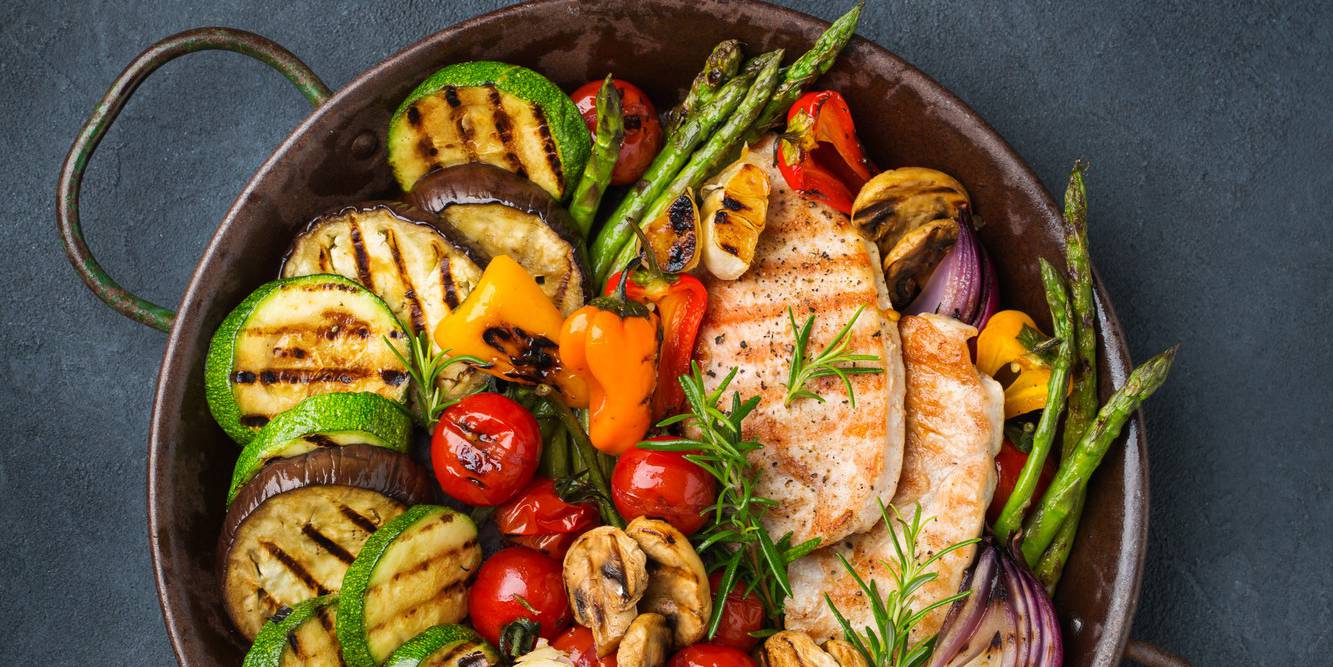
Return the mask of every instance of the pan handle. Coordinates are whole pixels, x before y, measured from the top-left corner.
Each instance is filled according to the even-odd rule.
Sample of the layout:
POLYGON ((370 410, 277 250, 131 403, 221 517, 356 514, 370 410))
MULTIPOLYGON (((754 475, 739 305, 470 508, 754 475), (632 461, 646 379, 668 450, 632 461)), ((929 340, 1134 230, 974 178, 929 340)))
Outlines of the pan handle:
POLYGON ((1192 667, 1191 663, 1186 659, 1159 647, 1153 644, 1133 639, 1130 639, 1126 645, 1124 657, 1132 662, 1149 667, 1192 667))
POLYGON ((107 305, 124 315, 148 326, 168 332, 176 315, 173 311, 150 302, 130 292, 109 276, 94 257, 84 238, 79 215, 79 198, 83 176, 88 163, 105 133, 136 89, 149 75, 167 62, 186 54, 207 50, 224 50, 242 54, 263 62, 279 72, 295 85, 311 104, 317 107, 331 96, 331 90, 294 54, 271 40, 247 31, 217 27, 205 27, 181 32, 155 43, 134 59, 119 76, 97 105, 79 132, 63 163, 57 190, 57 221, 68 259, 88 287, 107 305))

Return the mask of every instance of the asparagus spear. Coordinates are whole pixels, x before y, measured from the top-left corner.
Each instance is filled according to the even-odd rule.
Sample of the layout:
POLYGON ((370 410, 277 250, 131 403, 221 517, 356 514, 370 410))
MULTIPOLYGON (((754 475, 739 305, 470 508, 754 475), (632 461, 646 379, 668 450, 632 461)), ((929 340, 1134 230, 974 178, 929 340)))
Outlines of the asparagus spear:
POLYGON ((621 95, 612 82, 612 77, 608 74, 599 91, 596 99, 597 115, 596 132, 590 158, 586 164, 584 172, 574 192, 568 212, 585 239, 589 233, 602 197, 611 179, 612 172, 617 161, 624 134, 623 112, 621 104, 621 95))
POLYGON ((1064 227, 1067 246, 1066 259, 1071 290, 1076 355, 1068 415, 1065 426, 1062 451, 1064 458, 1069 456, 1097 410, 1097 374, 1095 313, 1090 260, 1087 243, 1087 222, 1086 193, 1083 177, 1084 165, 1077 161, 1070 175, 1065 197, 1064 227))
POLYGON ((547 396, 545 400, 560 421, 573 443, 573 451, 582 468, 587 470, 590 482, 597 491, 595 501, 606 524, 621 528, 625 526, 623 518, 619 515, 611 501, 611 494, 607 475, 598 458, 598 453, 591 443, 586 432, 573 412, 557 398, 547 396))
POLYGON ((668 137, 674 134, 688 117, 696 113, 702 106, 707 104, 717 95, 718 91, 727 81, 736 76, 740 68, 742 57, 740 40, 730 39, 717 44, 707 58, 704 68, 695 78, 684 100, 668 112, 664 129, 668 137))
POLYGON ((778 86, 745 135, 744 142, 751 143, 759 136, 778 124, 803 90, 831 68, 840 52, 850 40, 854 33, 865 1, 859 0, 854 7, 831 24, 810 49, 785 70, 782 82, 778 86))
MULTIPOLYGON (((1086 194, 1083 177, 1084 165, 1077 161, 1070 175, 1065 197, 1064 226, 1067 249, 1066 254, 1067 270, 1070 279, 1075 328, 1076 355, 1062 447, 1062 459, 1068 459, 1097 410, 1096 318, 1093 297, 1090 257, 1088 252, 1086 194)), ((1058 582, 1075 540, 1085 499, 1084 492, 1079 492, 1070 515, 1062 524, 1050 548, 1041 556, 1034 573, 1051 592, 1058 582)))
POLYGON ((1046 402, 1034 433, 1032 447, 1015 485, 994 527, 994 533, 1000 544, 1006 544, 1022 523, 1023 517, 1030 504, 1041 472, 1054 441, 1056 429, 1064 406, 1074 345, 1074 326, 1064 282, 1058 271, 1044 259, 1040 259, 1040 268, 1046 296, 1051 312, 1055 338, 1060 340, 1047 388, 1046 402))
POLYGON ((692 152, 718 124, 722 123, 741 101, 750 86, 750 79, 737 77, 724 84, 712 102, 687 119, 678 132, 672 135, 641 178, 612 213, 598 234, 591 248, 593 268, 598 284, 604 281, 611 268, 611 260, 632 234, 629 228, 639 220, 644 208, 657 196, 690 156, 692 152))
POLYGON ((1021 544, 1021 551, 1029 566, 1033 566, 1052 543, 1065 520, 1073 514, 1079 495, 1085 491, 1091 475, 1100 463, 1126 422, 1138 407, 1160 387, 1167 377, 1178 349, 1178 345, 1159 354, 1135 369, 1125 383, 1098 412, 1096 417, 1080 439, 1071 456, 1063 461, 1039 505, 1029 520, 1021 544))
MULTIPOLYGON (((715 170, 720 160, 726 157, 745 131, 752 123, 766 101, 772 95, 777 84, 783 51, 779 49, 760 56, 763 61, 760 69, 744 98, 724 125, 709 138, 708 142, 691 156, 689 161, 653 201, 638 224, 654 219, 687 189, 696 187, 715 170)), ((638 252, 634 239, 630 238, 622 245, 609 266, 620 267, 628 263, 638 252)))

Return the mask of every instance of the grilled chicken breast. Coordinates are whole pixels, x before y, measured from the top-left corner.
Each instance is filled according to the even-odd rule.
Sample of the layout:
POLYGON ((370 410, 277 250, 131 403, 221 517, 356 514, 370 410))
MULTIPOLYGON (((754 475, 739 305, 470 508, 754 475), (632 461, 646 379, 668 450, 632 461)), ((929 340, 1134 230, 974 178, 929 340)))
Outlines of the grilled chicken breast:
MULTIPOLYGON (((972 327, 940 315, 903 316, 900 327, 906 376, 906 411, 907 439, 903 465, 893 504, 908 521, 919 502, 925 526, 918 536, 917 557, 922 559, 954 543, 979 536, 995 484, 994 458, 1002 439, 1003 397, 999 383, 978 372, 972 363, 966 341, 977 333, 972 327)), ((868 582, 873 578, 883 593, 894 590, 884 561, 897 562, 889 531, 882 523, 869 532, 820 550, 793 565, 789 572, 795 595, 786 604, 786 628, 805 631, 819 641, 843 635, 824 600, 825 592, 855 629, 874 624, 870 604, 836 557, 841 553, 868 582)), ((914 610, 957 592, 976 550, 971 546, 948 554, 933 566, 939 577, 923 586, 914 596, 914 610)), ((938 632, 949 608, 934 609, 913 631, 912 641, 938 632)))
POLYGON ((766 227, 755 249, 752 266, 737 280, 705 278, 710 301, 699 335, 696 355, 707 380, 716 386, 735 366, 738 370, 724 403, 733 389, 744 397, 761 396, 759 407, 745 420, 745 435, 764 444, 751 458, 758 470, 757 493, 777 501, 764 520, 775 539, 791 531, 795 544, 815 537, 829 543, 870 528, 878 518, 876 499, 892 499, 902 462, 904 385, 900 346, 875 250, 842 213, 792 192, 774 165, 775 138, 770 134, 745 158, 769 172, 771 182, 766 227), (848 337, 847 353, 878 355, 883 373, 851 376, 856 408, 841 382, 833 377, 814 380, 806 387, 824 397, 824 402, 804 398, 784 407, 785 385, 795 342, 788 307, 799 323, 812 313, 817 317, 807 352, 812 356, 821 352, 860 307, 864 309, 848 337))

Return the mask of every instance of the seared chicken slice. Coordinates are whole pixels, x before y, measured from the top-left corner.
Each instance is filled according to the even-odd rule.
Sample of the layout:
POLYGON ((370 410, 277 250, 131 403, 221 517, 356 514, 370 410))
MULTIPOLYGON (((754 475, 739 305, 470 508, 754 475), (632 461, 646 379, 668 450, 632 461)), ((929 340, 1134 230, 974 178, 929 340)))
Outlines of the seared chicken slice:
MULTIPOLYGON (((892 504, 909 520, 919 502, 923 519, 929 519, 919 534, 917 557, 922 560, 954 543, 980 536, 995 484, 994 459, 1002 439, 1003 397, 1000 385, 973 367, 967 342, 977 331, 953 319, 937 315, 903 316, 900 325, 906 374, 907 441, 902 472, 892 504)), ((825 592, 855 629, 874 624, 870 604, 836 557, 840 552, 867 581, 874 579, 883 593, 893 589, 884 561, 897 562, 888 530, 882 523, 871 531, 818 551, 792 565, 789 572, 795 595, 786 602, 786 628, 806 632, 819 641, 842 636, 842 631, 824 601, 825 592)), ((932 567, 939 577, 923 586, 914 596, 914 610, 957 592, 976 551, 971 545, 946 555, 932 567)), ((947 606, 934 610, 912 630, 912 641, 937 633, 947 613, 947 606)))
POLYGON ((729 406, 732 389, 744 397, 761 396, 759 407, 745 420, 745 435, 765 445, 751 456, 759 474, 756 492, 778 502, 765 516, 765 526, 775 539, 790 531, 796 544, 815 537, 829 543, 868 529, 879 519, 876 500, 892 498, 900 470, 903 444, 903 375, 898 335, 874 245, 866 241, 843 213, 793 192, 774 166, 774 141, 771 134, 750 150, 746 158, 767 171, 771 185, 766 222, 749 269, 736 280, 705 279, 710 297, 696 352, 710 390, 735 366, 739 370, 723 402, 729 406), (848 337, 848 353, 878 355, 883 373, 851 376, 856 402, 854 410, 841 382, 832 377, 818 379, 807 386, 826 400, 801 399, 783 406, 794 340, 787 309, 791 307, 799 323, 812 313, 817 317, 807 352, 817 355, 860 308, 864 309, 848 337))

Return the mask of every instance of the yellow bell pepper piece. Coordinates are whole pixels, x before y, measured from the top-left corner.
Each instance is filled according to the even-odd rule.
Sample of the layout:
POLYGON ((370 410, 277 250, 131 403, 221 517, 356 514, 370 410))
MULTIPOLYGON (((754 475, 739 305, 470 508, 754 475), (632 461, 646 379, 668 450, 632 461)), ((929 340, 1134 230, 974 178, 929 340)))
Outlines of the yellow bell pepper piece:
POLYGON ((1032 353, 1017 339, 1024 326, 1038 330, 1035 321, 1025 313, 1015 310, 1004 310, 994 314, 978 337, 977 342, 977 368, 993 377, 1003 369, 1008 368, 1015 378, 1004 389, 1005 403, 1004 407, 1005 419, 1041 409, 1046 405, 1048 384, 1051 372, 1048 366, 1032 353))
POLYGON ((525 384, 551 384, 556 388, 570 407, 587 407, 588 390, 584 380, 560 365, 557 342, 564 319, 558 309, 526 270, 508 256, 498 256, 491 260, 475 288, 460 305, 440 322, 434 333, 435 343, 455 355, 473 355, 490 363, 483 371, 504 380, 525 384))

